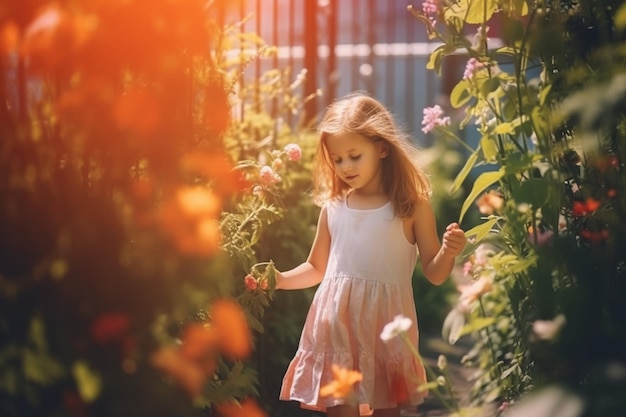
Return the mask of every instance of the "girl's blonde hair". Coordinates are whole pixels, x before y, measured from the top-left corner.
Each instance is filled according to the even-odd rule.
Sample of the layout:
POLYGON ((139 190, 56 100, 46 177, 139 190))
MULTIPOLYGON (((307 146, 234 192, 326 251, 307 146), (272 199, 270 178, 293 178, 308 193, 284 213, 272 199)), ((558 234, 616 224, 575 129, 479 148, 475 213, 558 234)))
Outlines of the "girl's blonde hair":
POLYGON ((389 153, 382 161, 382 172, 383 190, 394 205, 396 215, 403 218, 412 216, 417 202, 423 198, 429 198, 431 191, 428 179, 424 173, 417 165, 417 149, 410 138, 399 129, 390 111, 376 99, 364 93, 352 93, 336 101, 329 106, 318 127, 319 137, 313 171, 313 195, 315 203, 322 204, 329 199, 344 198, 351 188, 335 174, 334 164, 327 150, 327 142, 335 135, 347 133, 357 134, 376 142, 385 143, 389 153))

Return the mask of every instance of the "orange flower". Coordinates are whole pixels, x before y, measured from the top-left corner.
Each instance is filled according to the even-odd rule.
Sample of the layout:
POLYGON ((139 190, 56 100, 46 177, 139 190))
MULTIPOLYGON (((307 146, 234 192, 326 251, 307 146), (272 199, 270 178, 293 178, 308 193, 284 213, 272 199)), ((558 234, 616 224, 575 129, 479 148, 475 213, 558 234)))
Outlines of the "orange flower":
POLYGON ((492 190, 488 192, 483 194, 476 202, 479 212, 484 215, 490 215, 497 211, 501 209, 504 202, 502 195, 499 191, 492 190))
POLYGON ((164 372, 170 376, 184 388, 190 396, 194 397, 199 396, 202 392, 207 373, 200 364, 190 360, 181 353, 179 349, 169 348, 162 348, 153 354, 151 358, 151 362, 154 367, 164 372))
POLYGON ((335 398, 346 398, 353 392, 353 385, 362 380, 362 374, 358 371, 351 370, 343 368, 333 363, 332 370, 334 380, 320 388, 320 396, 324 397, 332 395, 335 398))
POLYGON ((182 345, 180 350, 182 355, 191 360, 201 360, 211 354, 217 343, 217 336, 215 333, 214 329, 201 323, 194 323, 186 326, 183 332, 182 341, 182 345))
POLYGON ((16 23, 10 21, 5 23, 0 26, 0 55, 8 55, 17 51, 19 43, 20 36, 20 32, 19 28, 16 23))
POLYGON ((216 405, 216 410, 221 417, 266 417, 267 415, 259 406, 255 400, 251 398, 247 398, 241 402, 237 402, 221 403, 216 405))
POLYGON ((50 5, 41 11, 25 30, 21 47, 21 53, 29 58, 30 62, 29 67, 37 71, 48 72, 54 72, 64 70, 68 71, 68 63, 75 62, 78 52, 92 39, 97 28, 97 20, 90 15, 67 11, 55 5, 50 5))
POLYGON ((182 187, 177 190, 176 195, 164 204, 157 215, 157 219, 162 230, 173 242, 179 251, 186 254, 201 256, 209 256, 216 252, 221 242, 218 217, 221 209, 221 198, 211 190, 200 187, 182 187))
POLYGON ((157 98, 155 94, 147 89, 135 88, 118 97, 113 104, 113 118, 117 126, 130 132, 142 136, 147 136, 156 132, 162 119, 162 112, 157 98))
POLYGON ((211 324, 217 332, 218 338, 218 345, 223 353, 228 356, 235 359, 242 359, 248 357, 252 349, 252 340, 250 330, 244 313, 240 305, 235 300, 221 299, 214 302, 210 308, 211 324))

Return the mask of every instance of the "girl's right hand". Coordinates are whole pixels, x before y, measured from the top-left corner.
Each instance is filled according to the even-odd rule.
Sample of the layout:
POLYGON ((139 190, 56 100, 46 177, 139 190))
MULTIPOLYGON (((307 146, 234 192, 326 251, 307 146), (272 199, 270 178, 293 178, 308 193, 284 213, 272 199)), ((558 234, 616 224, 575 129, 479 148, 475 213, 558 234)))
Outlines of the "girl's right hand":
POLYGON ((465 246, 467 240, 464 232, 457 223, 450 223, 446 228, 446 230, 443 236, 442 248, 442 252, 446 255, 451 257, 455 257, 461 254, 465 246))

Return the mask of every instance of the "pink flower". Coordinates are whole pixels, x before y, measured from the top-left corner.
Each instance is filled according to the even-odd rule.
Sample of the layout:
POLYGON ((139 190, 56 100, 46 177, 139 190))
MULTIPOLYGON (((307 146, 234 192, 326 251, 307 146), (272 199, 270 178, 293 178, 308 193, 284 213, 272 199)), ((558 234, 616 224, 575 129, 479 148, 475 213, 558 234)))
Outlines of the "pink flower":
POLYGON ((469 261, 466 261, 463 266, 463 275, 467 278, 470 274, 474 265, 473 266, 473 262, 469 261))
POLYGON ((424 13, 430 22, 433 27, 436 22, 436 15, 439 14, 440 0, 424 0, 422 4, 422 9, 424 13))
POLYGON ((267 279, 262 279, 260 282, 260 289, 264 291, 266 291, 268 288, 269 284, 267 279))
MULTIPOLYGON (((537 236, 536 241, 537 246, 543 246, 550 242, 553 235, 553 231, 549 229, 542 230, 542 227, 537 227, 538 232, 537 236)), ((529 240, 531 244, 535 244, 535 229, 531 226, 529 226, 528 229, 529 236, 529 240)))
POLYGON ((463 79, 471 79, 476 71, 480 69, 485 67, 485 63, 481 62, 474 58, 470 58, 467 62, 463 77, 463 79))
POLYGON ((302 152, 300 146, 294 143, 289 143, 291 144, 287 144, 284 148, 285 153, 286 152, 287 156, 290 161, 296 161, 300 160, 302 156, 302 152))
POLYGON ((434 105, 436 106, 424 108, 423 112, 424 118, 423 116, 422 126, 423 124, 422 132, 426 134, 433 130, 437 126, 446 126, 450 124, 450 117, 442 117, 443 111, 439 105, 434 105))
POLYGON ((472 303, 477 300, 483 295, 491 291, 492 287, 492 283, 490 279, 486 277, 481 277, 474 281, 469 284, 458 285, 457 288, 461 294, 460 294, 459 298, 459 302, 462 307, 464 311, 470 311, 472 303))
POLYGON ((256 280, 251 274, 249 274, 244 278, 244 282, 246 287, 249 291, 254 291, 258 288, 258 284, 256 280))
POLYGON ((269 166, 266 165, 260 168, 259 174, 262 182, 266 184, 273 184, 277 183, 281 181, 281 177, 269 166))

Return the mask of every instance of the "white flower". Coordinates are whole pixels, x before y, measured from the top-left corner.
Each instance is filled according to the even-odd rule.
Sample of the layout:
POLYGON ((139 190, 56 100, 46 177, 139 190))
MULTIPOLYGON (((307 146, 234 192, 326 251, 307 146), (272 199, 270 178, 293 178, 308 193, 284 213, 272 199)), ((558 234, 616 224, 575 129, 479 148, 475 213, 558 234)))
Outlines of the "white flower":
POLYGON ((386 324, 381 333, 380 337, 383 342, 387 342, 401 334, 405 332, 410 328, 412 324, 412 320, 402 315, 397 315, 392 322, 386 324))
POLYGON ((537 320, 532 323, 533 331, 537 337, 541 340, 546 340, 551 341, 555 339, 566 322, 566 318, 563 314, 559 314, 552 320, 537 320))
POLYGON ((445 356, 443 355, 439 355, 438 358, 437 363, 437 367, 441 370, 445 370, 447 367, 447 360, 445 356))

